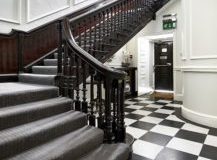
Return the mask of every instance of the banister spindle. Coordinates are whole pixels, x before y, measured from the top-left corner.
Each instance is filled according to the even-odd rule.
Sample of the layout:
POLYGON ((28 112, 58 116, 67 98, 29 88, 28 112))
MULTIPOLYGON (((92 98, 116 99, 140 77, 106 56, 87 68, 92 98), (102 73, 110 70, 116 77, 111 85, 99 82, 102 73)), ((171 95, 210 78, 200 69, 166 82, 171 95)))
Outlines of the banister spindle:
POLYGON ((102 94, 102 78, 100 74, 99 74, 97 78, 97 105, 96 103, 98 110, 98 114, 99 114, 97 118, 98 126, 99 128, 103 129, 104 118, 103 117, 103 109, 102 94))
POLYGON ((116 141, 119 142, 124 142, 126 135, 126 131, 124 119, 125 115, 124 108, 124 94, 125 84, 125 80, 119 80, 118 83, 118 100, 119 98, 118 102, 117 117, 117 124, 116 141))
POLYGON ((112 123, 111 108, 111 93, 112 79, 111 79, 108 77, 105 81, 105 140, 109 143, 111 143, 112 142, 114 137, 112 136, 114 136, 112 130, 112 123))
POLYGON ((94 110, 95 102, 94 97, 95 99, 94 94, 94 76, 95 72, 93 68, 90 67, 89 71, 90 69, 90 110, 89 121, 89 125, 94 126, 95 126, 95 122, 96 118, 94 114, 94 110))
POLYGON ((87 78, 86 69, 87 69, 86 66, 85 62, 82 60, 82 65, 83 75, 82 80, 83 78, 83 88, 82 89, 83 93, 82 110, 85 114, 86 113, 89 112, 87 110, 88 104, 86 100, 87 99, 86 94, 87 90, 86 85, 87 87, 86 78, 87 78))
POLYGON ((78 56, 76 55, 75 54, 76 69, 76 84, 75 89, 76 87, 75 91, 76 89, 76 93, 75 108, 76 111, 81 111, 81 107, 80 94, 80 86, 79 88, 80 82, 80 68, 79 70, 80 66, 80 62, 79 64, 80 61, 78 56))

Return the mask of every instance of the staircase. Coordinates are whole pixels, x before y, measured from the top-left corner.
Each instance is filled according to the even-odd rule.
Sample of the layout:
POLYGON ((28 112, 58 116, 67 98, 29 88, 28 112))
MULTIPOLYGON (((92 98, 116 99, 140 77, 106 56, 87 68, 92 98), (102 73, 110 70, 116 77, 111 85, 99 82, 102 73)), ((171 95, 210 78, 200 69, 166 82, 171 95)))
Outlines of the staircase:
POLYGON ((103 160, 128 160, 130 157, 130 146, 124 142, 127 140, 124 122, 124 99, 125 73, 108 67, 103 64, 110 57, 137 33, 148 23, 154 18, 155 12, 168 2, 168 0, 115 0, 99 7, 89 12, 74 18, 69 17, 59 21, 59 47, 42 58, 38 61, 26 67, 26 73, 19 73, 19 82, 9 83, 0 83, 0 159, 15 160, 103 160))
POLYGON ((72 99, 59 96, 59 89, 54 86, 31 84, 18 82, 16 83, 0 83, 0 155, 0 159, 17 160, 50 160, 71 159, 93 160, 91 159, 100 160, 104 157, 109 160, 120 159, 127 159, 129 156, 129 149, 128 145, 119 143, 120 144, 103 144, 103 139, 104 135, 103 130, 93 127, 87 125, 87 118, 86 114, 72 110, 72 99))

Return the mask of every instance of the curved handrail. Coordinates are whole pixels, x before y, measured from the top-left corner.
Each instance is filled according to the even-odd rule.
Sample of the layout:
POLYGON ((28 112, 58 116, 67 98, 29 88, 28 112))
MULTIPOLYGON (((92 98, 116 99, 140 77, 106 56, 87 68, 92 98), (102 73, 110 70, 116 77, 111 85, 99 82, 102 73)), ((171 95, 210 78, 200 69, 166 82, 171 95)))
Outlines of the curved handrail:
POLYGON ((81 46, 78 46, 74 39, 70 28, 70 24, 69 19, 66 18, 63 23, 63 29, 65 34, 66 40, 66 41, 69 46, 75 53, 78 56, 83 60, 89 64, 90 66, 94 68, 103 75, 109 76, 114 79, 124 79, 126 75, 126 73, 122 71, 111 68, 105 65, 91 55, 80 47, 81 46))

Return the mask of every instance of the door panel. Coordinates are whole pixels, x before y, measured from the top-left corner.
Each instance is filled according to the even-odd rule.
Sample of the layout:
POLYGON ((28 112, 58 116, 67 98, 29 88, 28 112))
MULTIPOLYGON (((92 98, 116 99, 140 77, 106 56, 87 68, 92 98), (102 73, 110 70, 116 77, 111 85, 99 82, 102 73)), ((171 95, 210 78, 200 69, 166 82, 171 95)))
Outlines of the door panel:
POLYGON ((155 89, 158 90, 168 90, 172 91, 173 89, 173 43, 171 42, 163 42, 159 43, 155 43, 155 67, 154 65, 155 71, 155 89))

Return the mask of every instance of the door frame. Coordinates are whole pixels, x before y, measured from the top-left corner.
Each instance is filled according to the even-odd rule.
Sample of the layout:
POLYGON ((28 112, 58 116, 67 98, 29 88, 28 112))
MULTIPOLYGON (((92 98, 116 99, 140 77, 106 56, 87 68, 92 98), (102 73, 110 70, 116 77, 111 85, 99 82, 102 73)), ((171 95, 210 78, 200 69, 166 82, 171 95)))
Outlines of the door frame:
MULTIPOLYGON (((172 33, 170 33, 166 34, 152 35, 139 37, 138 42, 138 55, 137 59, 138 73, 137 75, 138 79, 138 90, 139 94, 149 93, 150 92, 154 91, 155 86, 154 81, 155 81, 154 76, 154 72, 152 72, 150 74, 150 71, 152 71, 152 69, 154 65, 154 42, 159 41, 172 41, 173 43, 173 68, 175 68, 176 64, 175 63, 176 55, 175 50, 176 52, 176 34, 172 33), (140 79, 141 74, 140 71, 140 64, 138 63, 142 63, 139 61, 141 60, 140 55, 142 52, 141 48, 141 44, 139 44, 143 41, 149 41, 149 50, 148 54, 151 54, 152 56, 150 60, 150 56, 148 56, 150 65, 149 63, 148 65, 149 67, 149 76, 148 75, 147 79, 149 82, 147 90, 144 91, 143 87, 141 87, 141 85, 139 81, 140 79)), ((173 71, 173 91, 175 95, 175 93, 176 87, 174 70, 173 71)))
POLYGON ((174 73, 174 43, 173 39, 167 39, 165 40, 159 40, 153 41, 154 44, 153 45, 154 49, 153 47, 153 83, 152 81, 153 86, 153 90, 156 91, 164 92, 169 93, 174 93, 174 85, 175 87, 174 82, 174 76, 175 78, 174 73), (173 72, 172 76, 173 86, 173 90, 160 90, 156 89, 156 78, 155 80, 156 75, 155 77, 156 73, 154 68, 155 66, 155 43, 166 43, 168 42, 172 42, 173 44, 173 48, 172 55, 173 53, 172 58, 172 72, 173 72))

